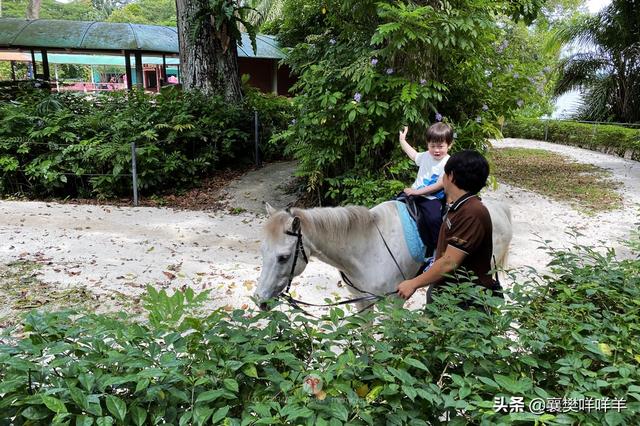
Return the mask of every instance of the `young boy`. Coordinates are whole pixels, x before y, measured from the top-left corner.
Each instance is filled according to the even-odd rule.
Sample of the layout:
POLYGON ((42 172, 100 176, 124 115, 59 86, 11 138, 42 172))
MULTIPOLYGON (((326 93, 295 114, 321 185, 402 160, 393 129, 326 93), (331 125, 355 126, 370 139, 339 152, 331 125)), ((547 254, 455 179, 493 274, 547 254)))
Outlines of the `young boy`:
POLYGON ((403 150, 416 164, 419 168, 416 179, 411 187, 403 191, 408 196, 413 196, 416 205, 420 211, 418 215, 418 225, 421 237, 427 248, 427 256, 431 255, 435 249, 440 227, 442 223, 441 210, 444 202, 443 179, 445 164, 449 158, 448 151, 453 141, 453 130, 447 124, 440 122, 428 127, 426 134, 428 152, 418 152, 405 140, 409 128, 405 126, 399 134, 400 144, 403 150))

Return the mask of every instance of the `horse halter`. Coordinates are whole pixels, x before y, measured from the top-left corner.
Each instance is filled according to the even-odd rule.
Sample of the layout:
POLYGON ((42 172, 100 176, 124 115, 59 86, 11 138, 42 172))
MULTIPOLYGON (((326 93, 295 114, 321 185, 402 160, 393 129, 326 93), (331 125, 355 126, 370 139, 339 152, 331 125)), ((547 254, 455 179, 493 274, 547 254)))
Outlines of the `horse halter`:
POLYGON ((300 221, 299 217, 294 217, 292 224, 292 230, 287 230, 286 229, 285 234, 297 237, 296 246, 294 253, 294 257, 291 269, 289 275, 288 282, 283 294, 288 295, 293 278, 299 255, 301 253, 305 263, 308 264, 309 262, 304 247, 302 237, 300 221), (297 228, 297 232, 293 230, 297 228))
MULTIPOLYGON (((353 284, 343 271, 339 271, 342 278, 347 285, 364 294, 365 296, 336 302, 327 304, 318 304, 310 303, 295 299, 289 293, 290 288, 292 283, 299 255, 301 253, 306 265, 309 261, 303 244, 301 226, 299 217, 295 216, 287 209, 286 212, 293 216, 292 228, 283 232, 286 234, 297 238, 293 261, 290 272, 286 288, 280 295, 292 306, 307 315, 312 317, 319 318, 303 309, 300 305, 319 307, 330 307, 337 306, 365 301, 372 301, 374 302, 356 313, 359 313, 369 308, 378 300, 397 292, 397 291, 388 292, 384 296, 378 295, 362 290, 353 284)), ((384 244, 404 279, 404 274, 376 224, 376 226, 384 244)))

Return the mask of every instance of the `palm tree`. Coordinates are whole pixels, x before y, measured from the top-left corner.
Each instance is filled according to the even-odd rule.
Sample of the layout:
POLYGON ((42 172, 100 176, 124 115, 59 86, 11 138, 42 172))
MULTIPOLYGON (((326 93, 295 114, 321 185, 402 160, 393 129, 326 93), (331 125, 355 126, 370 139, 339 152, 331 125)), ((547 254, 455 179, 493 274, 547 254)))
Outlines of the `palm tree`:
POLYGON ((561 60, 558 67, 559 76, 553 92, 557 96, 578 88, 584 92, 584 98, 575 118, 598 121, 640 122, 640 1, 632 0, 613 0, 610 5, 594 16, 582 16, 557 32, 556 41, 582 48, 582 52, 573 54, 561 60))
POLYGON ((284 2, 284 0, 249 0, 242 2, 254 10, 248 15, 248 20, 256 27, 260 27, 263 23, 272 21, 276 19, 281 15, 284 2))

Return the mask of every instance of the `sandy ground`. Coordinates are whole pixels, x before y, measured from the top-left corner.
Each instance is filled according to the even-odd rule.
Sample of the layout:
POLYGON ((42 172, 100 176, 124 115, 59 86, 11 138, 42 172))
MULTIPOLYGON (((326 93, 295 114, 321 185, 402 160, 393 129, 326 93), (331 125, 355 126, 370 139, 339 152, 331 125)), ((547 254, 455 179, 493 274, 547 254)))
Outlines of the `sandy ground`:
MULTIPOLYGON (((0 265, 20 260, 34 260, 41 264, 39 279, 63 289, 81 287, 93 295, 89 307, 120 306, 112 300, 116 294, 120 300, 136 300, 147 284, 162 288, 192 287, 196 290, 212 289, 210 307, 234 307, 253 306, 248 297, 254 292, 261 265, 259 248, 264 215, 258 212, 264 199, 273 203, 276 208, 294 201, 276 189, 287 185, 291 165, 278 163, 246 175, 227 189, 234 198, 231 206, 236 205, 241 213, 236 215, 148 208, 63 205, 55 203, 0 201, 0 265)), ((640 202, 640 163, 581 149, 534 141, 508 139, 496 142, 496 146, 538 147, 561 153, 578 161, 592 163, 609 170, 622 185, 620 191, 624 199, 621 209, 589 217, 566 204, 550 201, 539 195, 506 185, 487 193, 484 197, 507 201, 511 206, 514 225, 514 235, 510 252, 510 266, 517 268, 527 266, 544 269, 549 259, 538 241, 549 240, 553 246, 567 246, 574 240, 567 233, 573 227, 583 234, 577 242, 594 244, 604 241, 625 256, 632 255, 621 243, 638 226, 640 202)), ((347 295, 348 291, 338 286, 339 274, 329 266, 313 260, 302 276, 295 280, 293 289, 303 300, 321 300, 326 297, 347 295)), ((0 318, 17 314, 10 305, 0 306, 0 318)), ((424 296, 414 296, 410 304, 414 309, 422 304, 424 296)))

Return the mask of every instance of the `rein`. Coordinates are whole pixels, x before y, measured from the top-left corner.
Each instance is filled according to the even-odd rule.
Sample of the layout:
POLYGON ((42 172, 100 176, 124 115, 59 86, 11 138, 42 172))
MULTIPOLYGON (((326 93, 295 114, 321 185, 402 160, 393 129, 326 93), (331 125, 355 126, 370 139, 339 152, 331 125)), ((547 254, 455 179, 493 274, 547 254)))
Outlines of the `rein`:
MULTIPOLYGON (((397 293, 397 290, 389 292, 384 295, 377 295, 359 288, 346 276, 343 271, 339 271, 341 277, 346 284, 361 293, 367 295, 356 298, 349 299, 327 304, 316 304, 307 302, 293 298, 289 292, 294 276, 296 265, 301 253, 305 263, 309 263, 308 257, 304 248, 300 224, 295 222, 299 218, 294 218, 294 230, 297 226, 297 231, 286 230, 285 234, 297 237, 295 252, 292 265, 289 275, 287 286, 281 296, 293 307, 300 310, 307 315, 318 318, 318 317, 304 310, 300 305, 316 307, 330 307, 351 304, 366 301, 373 301, 373 302, 355 314, 360 313, 369 308, 377 301, 387 296, 397 293)), ((406 278, 396 259, 383 236, 377 224, 374 223, 377 230, 387 250, 405 281, 406 278)))

